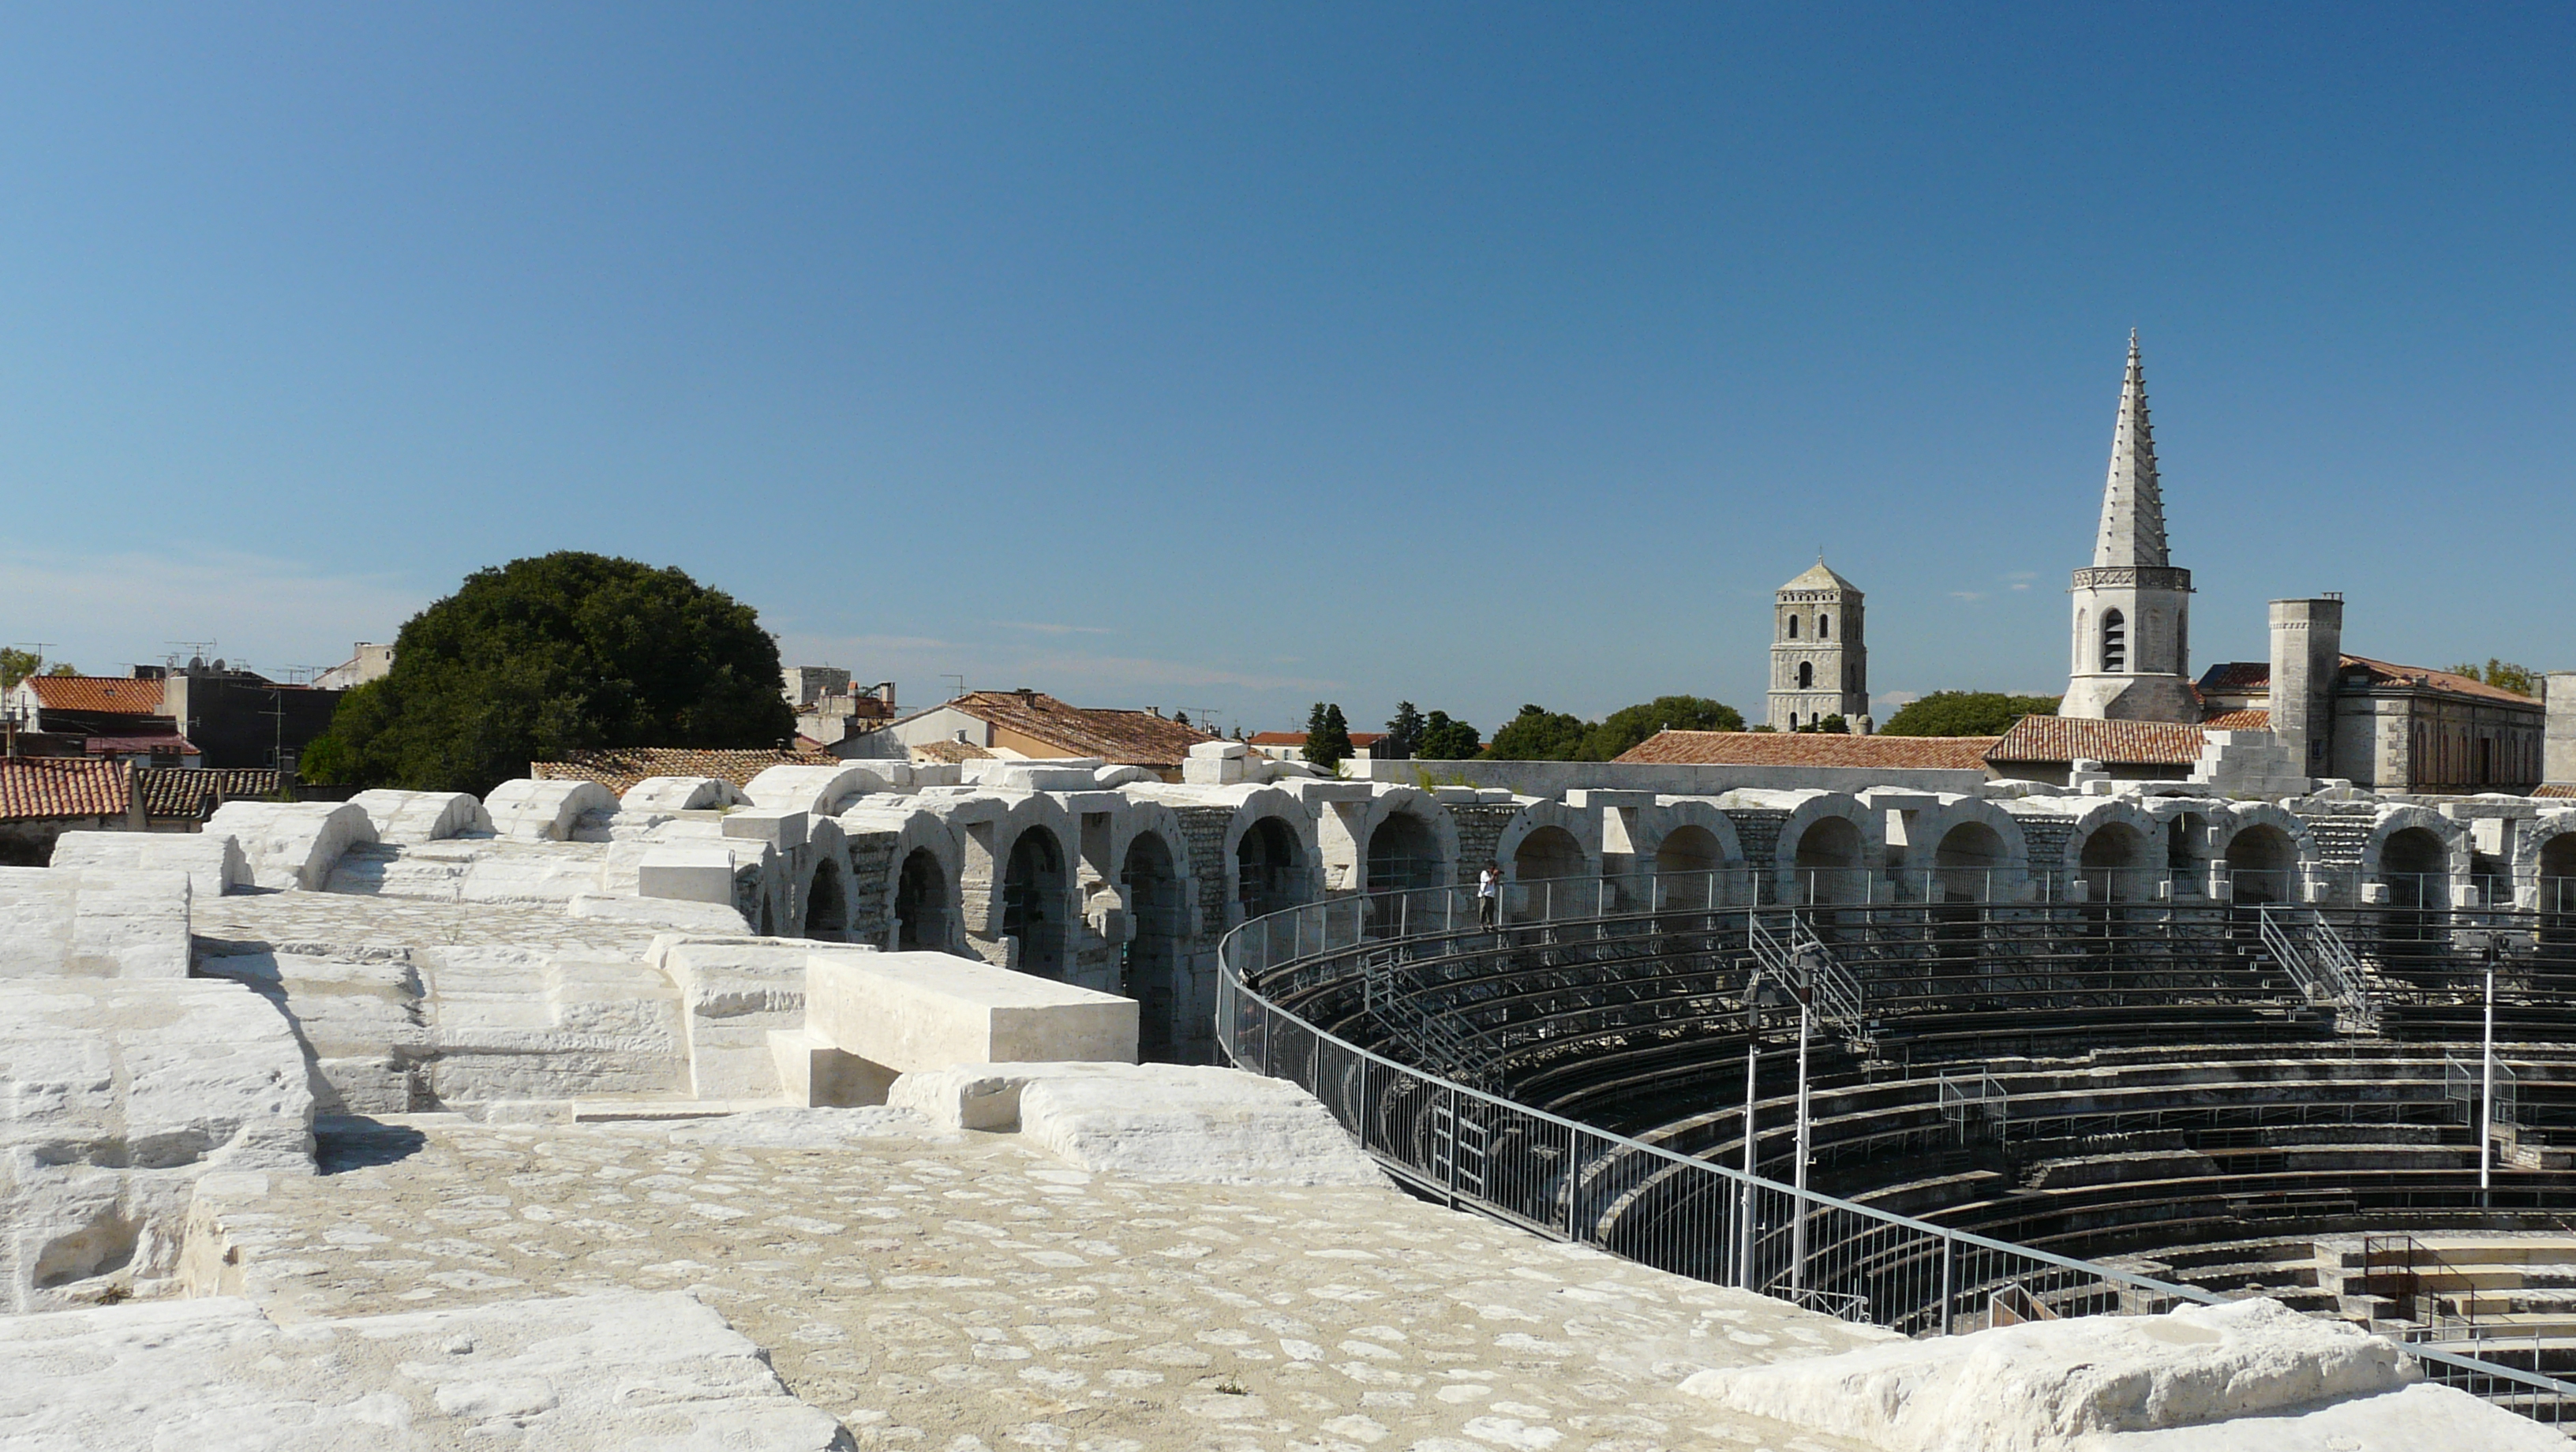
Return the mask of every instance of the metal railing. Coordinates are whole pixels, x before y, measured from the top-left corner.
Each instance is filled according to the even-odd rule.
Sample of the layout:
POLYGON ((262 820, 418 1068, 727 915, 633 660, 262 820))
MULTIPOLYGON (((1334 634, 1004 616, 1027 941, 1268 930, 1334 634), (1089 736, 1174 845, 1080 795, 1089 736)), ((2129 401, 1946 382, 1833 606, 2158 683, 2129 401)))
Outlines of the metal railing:
MULTIPOLYGON (((1993 1323, 1998 1294, 2013 1316, 2155 1313, 2182 1303, 2221 1304, 2218 1293, 1909 1217, 1771 1180, 1521 1104, 1420 1063, 1400 1061, 1313 1024, 1264 993, 1274 982, 1310 996, 1344 973, 1361 978, 1370 1022, 1394 990, 1389 975, 1408 964, 1508 960, 1516 939, 1603 940, 1667 910, 1671 895, 1651 877, 1564 883, 1541 901, 1591 913, 1488 931, 1477 925, 1467 888, 1327 900, 1243 924, 1220 942, 1218 1042, 1235 1065, 1305 1087, 1382 1167, 1421 1193, 1549 1237, 1584 1243, 1672 1273, 1769 1294, 1911 1334, 1943 1334, 1993 1323)), ((2429 1378, 2497 1401, 2550 1425, 2576 1425, 2576 1383, 2422 1347, 2416 1350, 2429 1378)), ((1733 1000, 1703 992, 1704 1013, 1740 1012, 1733 1000)), ((1468 1061, 1471 1047, 1437 1056, 1468 1061)))
POLYGON ((2366 984, 2363 969, 2347 945, 2314 909, 2265 904, 2256 909, 2262 942, 2312 1004, 2332 1004, 2340 1010, 2337 1027, 2363 1031, 2376 1029, 2380 1017, 2377 1002, 2366 984))

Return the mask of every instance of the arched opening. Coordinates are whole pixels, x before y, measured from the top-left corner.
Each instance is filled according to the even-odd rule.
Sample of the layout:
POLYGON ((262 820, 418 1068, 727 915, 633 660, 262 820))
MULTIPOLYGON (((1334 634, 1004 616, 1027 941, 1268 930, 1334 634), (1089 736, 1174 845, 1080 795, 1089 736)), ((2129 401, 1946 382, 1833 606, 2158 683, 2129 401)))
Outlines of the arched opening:
POLYGON ((1973 821, 1956 824, 1945 833, 1934 850, 1933 865, 1939 899, 1946 902, 1975 902, 1993 900, 1999 874, 2006 865, 2008 848, 2001 834, 1988 824, 1973 821))
POLYGON ((1687 825, 1668 832, 1657 846, 1654 869, 1659 873, 1700 873, 1717 871, 1724 859, 1722 844, 1713 832, 1703 826, 1687 825))
POLYGON ((1821 613, 1817 618, 1816 637, 1821 640, 1830 638, 1830 617, 1821 613))
POLYGON ((1547 825, 1530 832, 1516 849, 1513 861, 1514 877, 1520 881, 1583 876, 1585 872, 1585 859, 1579 842, 1565 828, 1547 825))
POLYGON ((803 936, 820 941, 846 942, 850 920, 848 895, 839 862, 826 858, 818 864, 807 893, 803 936))
POLYGON ((1809 689, 1813 687, 1814 673, 1813 662, 1800 662, 1797 671, 1797 684, 1799 689, 1809 689))
POLYGON ((2106 610, 2102 618, 2101 671, 2105 673, 2125 672, 2127 659, 2125 622, 2121 611, 2106 610))
POLYGON ((1799 638, 1800 626, 1800 617, 1792 614, 1787 617, 1786 632, 1786 639, 1795 640, 1799 638))
POLYGON ((1139 1004, 1138 1053, 1142 1061, 1172 1061, 1176 1051, 1179 989, 1179 946, 1183 935, 1185 906, 1171 851, 1158 834, 1142 833, 1130 845, 1120 872, 1133 930, 1123 952, 1122 993, 1139 1004))
POLYGON ((918 846, 907 855, 899 871, 895 909, 897 950, 902 951, 945 951, 953 939, 948 924, 949 893, 944 872, 933 850, 918 846))
POLYGON ((1293 907, 1303 900, 1301 888, 1305 875, 1300 847, 1295 833, 1286 823, 1274 817, 1260 817, 1243 832, 1236 850, 1238 904, 1245 921, 1293 907))
POLYGON ((2201 814, 2185 812, 2168 819, 2166 826, 2166 866, 2170 875, 2179 878, 2188 876, 2196 860, 2194 846, 2206 831, 2206 820, 2201 814))
POLYGON ((2253 825, 2240 831, 2230 840, 2225 857, 2234 901, 2245 904, 2279 903, 2295 900, 2296 845, 2287 833, 2271 825, 2253 825))
POLYGON ((1437 837, 1429 823, 1410 812, 1395 812, 1382 821, 1370 835, 1367 853, 1367 884, 1370 891, 1412 890, 1442 886, 1445 866, 1440 854, 1437 837))
POLYGON ((2095 902, 2130 900, 2145 896, 2145 839, 2132 825, 2113 821, 2097 828, 2087 839, 2079 857, 2080 871, 2087 884, 2088 899, 2095 902))
POLYGON ((2412 826, 2393 833, 2383 843, 2380 860, 2380 878, 2388 887, 2391 906, 2420 909, 2442 905, 2441 889, 2446 883, 2446 851, 2441 838, 2430 829, 2412 826))
POLYGON ((1066 890, 1062 852, 1053 834, 1043 827, 1029 827, 1016 837, 1006 866, 1002 934, 1019 940, 1019 970, 1039 976, 1059 979, 1064 973, 1066 890))
POLYGON ((2543 915, 2543 940, 2557 947, 2576 939, 2576 832, 2566 832, 2550 838, 2541 846, 2536 883, 2538 911, 2543 915))
POLYGON ((1816 904, 1866 901, 1868 893, 1862 870, 1863 845, 1859 828, 1845 817, 1829 816, 1817 819, 1801 833, 1794 853, 1794 872, 1804 900, 1816 904))

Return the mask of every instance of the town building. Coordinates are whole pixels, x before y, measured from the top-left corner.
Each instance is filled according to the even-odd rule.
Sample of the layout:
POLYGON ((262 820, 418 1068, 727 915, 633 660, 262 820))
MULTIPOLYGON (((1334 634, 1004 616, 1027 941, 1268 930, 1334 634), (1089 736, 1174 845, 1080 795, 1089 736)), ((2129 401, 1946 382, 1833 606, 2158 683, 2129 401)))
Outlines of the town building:
POLYGON ((1195 727, 1164 717, 1158 709, 1082 708, 1030 688, 1007 691, 973 691, 859 737, 844 755, 849 760, 910 758, 915 749, 937 743, 960 743, 993 753, 1032 759, 1094 758, 1109 764, 1139 767, 1177 783, 1191 747, 1219 739, 1195 727))
POLYGON ((1815 726, 1828 717, 1840 717, 1855 735, 1870 731, 1864 593, 1825 564, 1821 554, 1814 566, 1782 586, 1775 594, 1775 615, 1766 721, 1775 731, 1788 732, 1815 726))
POLYGON ((2074 571, 2070 591, 2073 613, 2071 679, 2058 713, 2066 717, 2195 723, 2202 715, 2188 676, 2190 572, 2171 563, 2139 347, 2133 330, 2092 564, 2074 571))

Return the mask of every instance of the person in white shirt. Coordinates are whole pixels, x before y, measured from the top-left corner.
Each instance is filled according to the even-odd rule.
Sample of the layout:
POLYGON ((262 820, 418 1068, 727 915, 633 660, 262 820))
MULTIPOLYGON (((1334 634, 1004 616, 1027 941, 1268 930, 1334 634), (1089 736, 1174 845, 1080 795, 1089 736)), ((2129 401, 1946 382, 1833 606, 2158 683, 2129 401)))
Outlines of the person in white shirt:
POLYGON ((1496 926, 1498 914, 1499 892, 1502 877, 1498 862, 1489 860, 1481 870, 1477 880, 1477 892, 1479 919, 1484 928, 1490 929, 1496 926))

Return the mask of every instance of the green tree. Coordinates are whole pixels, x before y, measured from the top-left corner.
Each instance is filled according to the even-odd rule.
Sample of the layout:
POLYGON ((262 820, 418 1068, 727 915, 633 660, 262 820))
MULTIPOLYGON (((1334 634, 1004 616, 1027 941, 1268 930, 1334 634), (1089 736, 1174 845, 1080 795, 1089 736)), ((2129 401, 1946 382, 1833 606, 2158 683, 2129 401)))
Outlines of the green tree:
POLYGON ((2054 715, 2061 698, 1950 690, 1935 692, 1905 705, 1878 728, 1879 734, 1902 736, 1999 736, 2023 715, 2054 715))
POLYGON ((77 666, 68 662, 55 662, 44 672, 51 677, 76 677, 82 674, 77 666))
POLYGON ((1441 761, 1465 760, 1477 756, 1484 747, 1479 729, 1464 721, 1452 719, 1444 711, 1433 710, 1428 716, 1414 755, 1419 759, 1441 761))
POLYGON ((1663 696, 1613 712, 1588 732, 1579 760, 1611 761, 1665 729, 1735 732, 1744 730, 1744 720, 1736 709, 1714 700, 1685 695, 1663 696))
POLYGON ((1845 717, 1838 713, 1822 717, 1810 726, 1793 728, 1798 732, 1808 734, 1849 734, 1849 724, 1845 717))
POLYGON ((1569 714, 1553 712, 1534 704, 1525 704, 1513 719, 1498 728, 1485 754, 1492 759, 1519 760, 1578 760, 1595 725, 1569 714))
POLYGON ((44 662, 37 653, 12 647, 0 647, 0 692, 12 689, 22 680, 36 673, 44 662))
POLYGON ((2451 667, 2451 672, 2494 687, 2537 699, 2542 693, 2542 674, 2526 666, 2490 657, 2482 668, 2474 664, 2465 663, 2451 667))
POLYGON ((1389 759, 1410 759, 1416 754, 1427 726, 1425 718, 1411 701, 1400 701, 1394 715, 1386 724, 1386 738, 1382 745, 1389 759))
POLYGON ((1349 736, 1346 716, 1338 703, 1318 703, 1310 711, 1304 755, 1307 761, 1325 769, 1336 768, 1353 754, 1354 748, 1349 736))
POLYGON ((401 627, 390 673, 343 696, 328 732, 309 746, 299 765, 305 779, 336 784, 482 792, 527 772, 530 763, 580 749, 646 746, 709 748, 774 747, 792 738, 795 714, 780 692, 779 651, 752 609, 679 570, 568 550, 479 571, 401 627))

